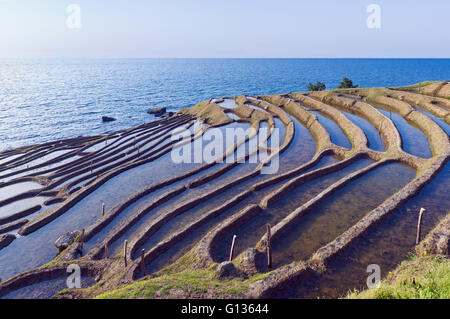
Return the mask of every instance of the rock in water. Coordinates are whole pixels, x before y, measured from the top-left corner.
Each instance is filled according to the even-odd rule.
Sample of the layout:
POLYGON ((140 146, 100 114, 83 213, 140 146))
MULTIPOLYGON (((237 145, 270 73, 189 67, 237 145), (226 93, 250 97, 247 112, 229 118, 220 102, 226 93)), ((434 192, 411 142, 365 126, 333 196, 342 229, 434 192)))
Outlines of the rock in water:
POLYGON ((147 113, 152 115, 159 116, 165 113, 166 113, 166 108, 164 107, 160 107, 162 108, 152 108, 147 111, 147 113))
POLYGON ((76 230, 74 231, 68 232, 60 236, 54 243, 56 247, 57 248, 61 251, 65 249, 74 242, 75 238, 80 234, 80 231, 76 230))
POLYGON ((104 116, 102 118, 103 123, 104 122, 109 122, 116 121, 116 119, 112 117, 104 116))
POLYGON ((164 113, 158 116, 163 117, 170 117, 174 115, 174 112, 168 112, 164 113))

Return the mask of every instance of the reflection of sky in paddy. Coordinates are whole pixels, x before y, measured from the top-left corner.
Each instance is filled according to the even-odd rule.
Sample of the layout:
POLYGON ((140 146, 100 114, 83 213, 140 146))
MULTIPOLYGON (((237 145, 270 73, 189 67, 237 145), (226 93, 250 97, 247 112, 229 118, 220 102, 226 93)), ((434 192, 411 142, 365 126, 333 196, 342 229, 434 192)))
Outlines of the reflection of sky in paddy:
MULTIPOLYGON (((31 190, 39 189, 43 188, 41 187, 43 186, 35 182, 20 182, 22 183, 18 183, 3 187, 0 187, 0 201, 1 201, 14 196, 31 190)), ((0 210, 1 212, 1 207, 0 210)))
POLYGON ((432 155, 430 147, 427 139, 423 132, 417 128, 409 124, 401 115, 378 108, 378 112, 379 111, 384 114, 387 118, 391 118, 399 132, 402 140, 402 147, 404 151, 409 153, 413 155, 419 156, 425 158, 430 158, 432 155))
POLYGON ((35 197, 29 198, 21 200, 19 200, 1 207, 0 208, 0 217, 4 217, 12 215, 12 214, 20 212, 33 207, 37 205, 40 205, 44 203, 50 197, 45 197, 37 196, 35 197))

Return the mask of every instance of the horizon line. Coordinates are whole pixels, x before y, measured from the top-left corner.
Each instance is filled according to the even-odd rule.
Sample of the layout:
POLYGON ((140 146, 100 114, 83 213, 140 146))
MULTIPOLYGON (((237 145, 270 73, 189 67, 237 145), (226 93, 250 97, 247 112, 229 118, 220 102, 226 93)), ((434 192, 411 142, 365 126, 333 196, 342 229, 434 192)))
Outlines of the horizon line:
POLYGON ((0 57, 0 59, 15 59, 19 60, 28 59, 117 59, 171 59, 175 60, 190 59, 212 59, 230 59, 228 60, 237 59, 255 59, 253 60, 262 59, 287 59, 285 60, 294 59, 308 59, 312 60, 314 59, 318 60, 323 59, 339 59, 343 60, 348 59, 402 59, 425 59, 446 60, 450 59, 450 57, 0 57))

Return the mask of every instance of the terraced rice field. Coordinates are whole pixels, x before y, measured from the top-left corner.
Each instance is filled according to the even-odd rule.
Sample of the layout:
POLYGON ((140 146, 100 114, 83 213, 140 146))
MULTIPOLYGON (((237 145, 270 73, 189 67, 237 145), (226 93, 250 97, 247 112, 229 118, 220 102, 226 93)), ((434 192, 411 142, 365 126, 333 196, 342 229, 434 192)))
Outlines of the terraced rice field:
POLYGON ((365 283, 367 264, 379 263, 385 275, 414 248, 415 225, 420 207, 427 208, 423 229, 428 233, 442 216, 447 215, 450 200, 446 192, 449 182, 449 159, 450 84, 445 81, 426 85, 399 88, 349 89, 304 93, 212 99, 183 110, 171 117, 112 134, 76 138, 25 147, 0 153, 0 279, 0 297, 8 298, 23 297, 48 298, 62 289, 68 263, 79 263, 84 277, 83 288, 94 285, 89 297, 135 282, 145 276, 157 276, 165 269, 189 257, 185 270, 208 270, 229 259, 231 241, 236 237, 233 262, 244 278, 255 278, 240 295, 225 297, 337 297, 350 289, 362 287, 365 283), (246 130, 244 134, 237 136, 231 148, 225 149, 211 162, 174 163, 171 154, 191 145, 194 153, 205 143, 203 137, 214 127, 225 133, 230 128, 246 130), (84 231, 69 248, 59 254, 53 243, 60 235, 73 230, 84 231), (271 231, 272 268, 267 265, 267 224, 271 231), (173 139, 172 134, 185 128, 190 138, 173 139), (269 156, 259 162, 251 161, 264 150, 269 156), (272 175, 264 172, 278 160, 278 168, 272 175))

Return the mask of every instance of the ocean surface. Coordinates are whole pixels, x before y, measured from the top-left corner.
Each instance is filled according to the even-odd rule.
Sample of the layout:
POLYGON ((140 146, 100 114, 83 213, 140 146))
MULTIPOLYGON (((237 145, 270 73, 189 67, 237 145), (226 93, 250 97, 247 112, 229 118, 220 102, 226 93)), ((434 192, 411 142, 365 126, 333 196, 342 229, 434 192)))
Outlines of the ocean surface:
POLYGON ((364 87, 408 85, 427 80, 450 80, 450 59, 135 59, 29 60, 0 60, 0 151, 26 145, 83 135, 99 134, 132 127, 155 119, 145 111, 151 107, 167 107, 169 111, 185 108, 212 97, 282 93, 304 91, 309 82, 323 81, 328 89, 335 88, 343 77, 347 76, 357 84, 364 87), (105 115, 114 117, 118 120, 104 125, 100 118, 105 115))

